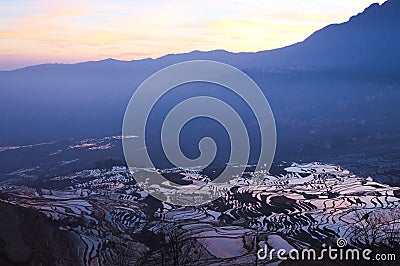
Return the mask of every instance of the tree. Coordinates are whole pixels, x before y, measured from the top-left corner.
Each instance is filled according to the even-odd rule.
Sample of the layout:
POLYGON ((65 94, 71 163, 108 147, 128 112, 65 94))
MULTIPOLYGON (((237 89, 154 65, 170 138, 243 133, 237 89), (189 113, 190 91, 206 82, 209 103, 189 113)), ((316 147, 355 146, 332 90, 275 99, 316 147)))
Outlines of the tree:
POLYGON ((400 246, 399 242, 400 238, 400 210, 399 205, 391 208, 376 210, 377 209, 369 210, 364 210, 354 209, 352 213, 354 214, 349 234, 352 240, 352 243, 359 247, 368 248, 374 251, 374 253, 396 254, 396 258, 400 258, 400 246))
POLYGON ((140 265, 141 263, 142 254, 144 250, 140 243, 133 242, 123 238, 122 236, 118 236, 115 240, 108 242, 106 247, 109 252, 108 261, 112 265, 126 266, 133 265, 140 265))
POLYGON ((197 265, 206 254, 206 249, 198 241, 198 235, 194 235, 190 232, 180 227, 179 224, 171 223, 165 223, 163 224, 159 223, 157 230, 157 234, 159 235, 160 239, 161 248, 147 257, 145 264, 151 263, 155 264, 159 264, 163 266, 172 265, 176 266, 179 265, 197 265))

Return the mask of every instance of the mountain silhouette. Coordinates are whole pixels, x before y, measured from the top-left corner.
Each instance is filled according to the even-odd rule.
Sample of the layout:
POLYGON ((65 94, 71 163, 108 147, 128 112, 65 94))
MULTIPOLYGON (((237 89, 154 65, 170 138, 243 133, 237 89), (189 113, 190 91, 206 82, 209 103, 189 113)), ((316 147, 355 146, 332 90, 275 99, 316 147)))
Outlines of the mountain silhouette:
POLYGON ((61 72, 68 70, 63 66, 72 66, 76 68, 95 70, 108 68, 111 70, 130 67, 134 69, 133 65, 140 65, 140 68, 158 68, 183 61, 203 59, 222 61, 236 66, 241 69, 262 67, 275 68, 284 68, 303 67, 312 69, 316 68, 359 67, 363 68, 374 67, 379 68, 383 66, 395 68, 400 60, 400 36, 398 32, 400 24, 400 0, 389 0, 380 5, 376 3, 372 4, 362 12, 350 18, 347 22, 329 25, 315 32, 303 41, 278 49, 249 53, 233 53, 223 50, 216 50, 207 52, 197 51, 180 54, 169 54, 156 59, 149 59, 126 61, 111 59, 74 64, 47 64, 28 67, 22 70, 34 69, 38 70, 47 69, 51 66, 60 68, 61 72))
MULTIPOLYGON (((27 67, 11 71, 0 71, 0 122, 3 126, 0 132, 0 145, 19 145, 80 136, 99 136, 112 133, 119 133, 125 108, 135 88, 154 72, 172 64, 188 60, 205 59, 225 62, 243 70, 256 80, 269 99, 276 117, 279 133, 289 138, 302 135, 311 143, 318 143, 322 147, 329 147, 339 138, 339 142, 345 142, 350 139, 369 136, 379 133, 386 134, 398 129, 397 115, 397 92, 386 87, 398 89, 400 73, 400 37, 398 33, 400 26, 400 0, 389 0, 382 4, 372 4, 361 13, 350 18, 347 22, 329 25, 317 31, 303 41, 278 49, 249 53, 233 53, 222 50, 205 52, 197 51, 181 54, 170 54, 159 58, 128 61, 122 61, 111 59, 73 64, 46 64, 27 67), (331 126, 337 121, 354 121, 368 121, 354 126, 351 132, 345 131, 348 136, 343 141, 337 125, 335 131, 327 125, 331 126), (353 101, 362 105, 342 110, 342 102, 353 101), (314 131, 317 126, 318 132, 326 132, 315 140, 306 135, 314 131), (381 92, 383 100, 376 102, 367 102, 372 97, 376 97, 381 92), (314 117, 321 115, 320 108, 329 108, 324 117, 314 117), (369 107, 380 111, 373 113, 366 113, 369 107), (297 110, 308 110, 302 113, 297 110), (376 124, 368 124, 372 120, 376 124)), ((293 147, 300 149, 298 143, 293 147)), ((345 129, 348 125, 341 124, 345 129)))
POLYGON ((364 10, 364 12, 350 18, 347 22, 340 24, 334 24, 327 26, 308 37, 305 41, 276 51, 271 60, 275 59, 282 65, 288 64, 294 66, 321 67, 331 68, 352 67, 377 70, 382 68, 395 70, 396 66, 400 60, 400 35, 397 33, 400 25, 400 1, 396 0, 390 0, 381 5, 373 4, 364 10))

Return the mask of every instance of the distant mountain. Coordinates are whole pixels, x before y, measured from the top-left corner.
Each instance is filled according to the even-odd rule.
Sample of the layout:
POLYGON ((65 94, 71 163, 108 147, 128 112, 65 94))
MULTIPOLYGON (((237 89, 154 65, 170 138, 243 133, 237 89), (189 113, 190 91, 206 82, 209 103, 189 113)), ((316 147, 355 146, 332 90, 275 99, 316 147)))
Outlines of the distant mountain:
POLYGON ((120 61, 112 59, 74 64, 47 64, 28 67, 12 71, 0 71, 0 122, 2 126, 0 132, 0 146, 29 144, 57 139, 81 136, 100 136, 120 132, 123 114, 130 97, 137 86, 146 78, 163 67, 186 60, 205 59, 221 61, 235 66, 243 70, 256 80, 267 96, 275 114, 280 136, 290 142, 296 139, 297 143, 287 143, 286 146, 301 152, 308 144, 317 149, 332 149, 336 142, 347 143, 353 139, 360 139, 373 136, 391 134, 399 128, 397 120, 399 92, 400 60, 400 0, 389 0, 381 5, 375 3, 345 23, 330 25, 316 32, 303 41, 283 48, 253 53, 232 53, 222 50, 206 52, 194 51, 189 53, 167 55, 159 58, 129 61, 120 61))
POLYGON ((390 0, 381 5, 377 4, 373 4, 364 10, 364 12, 350 18, 347 22, 340 24, 334 24, 327 26, 308 37, 305 41, 280 49, 274 51, 260 52, 259 54, 264 56, 268 66, 279 65, 285 67, 285 66, 313 68, 344 68, 353 67, 360 68, 364 70, 398 70, 400 59, 400 36, 398 32, 400 28, 400 1, 396 0, 390 0))
POLYGON ((126 61, 111 59, 74 64, 46 64, 23 68, 16 71, 30 71, 34 69, 40 71, 57 68, 62 71, 75 69, 92 71, 104 69, 119 71, 118 70, 131 68, 133 70, 151 68, 157 69, 161 67, 183 61, 201 59, 217 60, 234 65, 239 68, 257 68, 261 66, 273 68, 284 67, 302 67, 317 68, 321 67, 330 68, 348 66, 379 66, 396 67, 400 61, 400 36, 398 32, 400 25, 400 0, 389 0, 381 5, 375 3, 366 8, 363 12, 352 17, 346 22, 339 24, 331 24, 317 31, 301 42, 278 49, 249 53, 233 53, 222 50, 216 50, 207 52, 195 51, 188 53, 166 55, 156 59, 150 59, 126 61))
POLYGON ((169 55, 156 60, 170 64, 185 60, 202 59, 213 59, 229 63, 242 69, 257 68, 264 68, 268 70, 285 69, 300 70, 343 69, 352 69, 357 68, 364 71, 384 71, 399 72, 400 52, 400 36, 398 32, 400 28, 400 0, 390 0, 380 5, 376 3, 371 5, 361 13, 350 18, 347 22, 329 25, 317 31, 303 41, 283 48, 253 53, 240 53, 234 54, 221 50, 206 52, 195 51, 187 54, 177 55, 169 55))

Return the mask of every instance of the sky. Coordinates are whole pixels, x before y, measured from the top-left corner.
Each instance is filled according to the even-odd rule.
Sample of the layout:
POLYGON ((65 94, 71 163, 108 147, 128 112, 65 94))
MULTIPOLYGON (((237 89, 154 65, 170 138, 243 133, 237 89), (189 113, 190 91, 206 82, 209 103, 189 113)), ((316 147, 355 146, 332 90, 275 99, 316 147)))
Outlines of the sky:
POLYGON ((337 0, 333 1, 323 0, 200 0, 146 0, 98 0, 94 1, 82 0, 57 1, 51 0, 0 0, 0 70, 9 70, 30 65, 45 63, 70 63, 113 58, 123 60, 131 60, 147 58, 156 58, 167 54, 189 52, 195 50, 206 51, 220 49, 236 52, 250 52, 273 49, 289 45, 303 40, 315 31, 329 24, 345 22, 353 15, 361 12, 373 2, 383 3, 385 0, 337 0))

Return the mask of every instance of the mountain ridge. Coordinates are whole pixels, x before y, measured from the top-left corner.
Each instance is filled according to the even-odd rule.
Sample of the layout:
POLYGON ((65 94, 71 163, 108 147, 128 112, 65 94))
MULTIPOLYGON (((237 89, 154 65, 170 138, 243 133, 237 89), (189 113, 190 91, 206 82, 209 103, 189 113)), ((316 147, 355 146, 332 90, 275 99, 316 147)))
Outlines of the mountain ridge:
POLYGON ((6 125, 0 132, 0 145, 23 145, 79 136, 101 136, 120 132, 124 112, 130 98, 135 89, 148 77, 164 67, 187 60, 214 60, 226 63, 241 69, 257 82, 268 98, 276 116, 278 130, 289 139, 295 134, 299 147, 316 135, 310 144, 330 147, 333 141, 347 143, 352 141, 351 137, 358 139, 395 129, 399 126, 394 113, 398 110, 396 89, 400 83, 400 37, 397 33, 400 26, 400 0, 390 0, 381 5, 372 5, 342 24, 330 25, 316 32, 302 42, 278 49, 266 51, 246 53, 232 53, 221 49, 208 52, 194 51, 184 54, 166 55, 157 59, 145 59, 137 61, 123 61, 112 59, 74 64, 40 65, 10 71, 0 72, 0 113, 0 124, 6 125), (336 126, 335 133, 326 127, 339 120, 343 127, 336 126), (327 108, 331 110, 323 117, 314 118, 327 108), (307 140, 297 139, 300 129, 307 140), (352 133, 346 133, 349 125, 345 123, 352 123, 352 133), (325 128, 321 136, 308 132, 321 132, 325 128), (353 103, 345 105, 347 109, 342 109, 343 103, 353 103), (373 108, 378 111, 370 113, 373 108), (351 116, 358 119, 349 120, 351 116), (362 102, 362 106, 354 107, 362 102), (280 128, 286 127, 286 131, 280 128))
MULTIPOLYGON (((396 32, 396 27, 400 26, 400 1, 396 0, 389 0, 381 4, 375 3, 366 8, 361 12, 351 17, 346 22, 330 24, 316 31, 302 41, 297 42, 293 44, 278 48, 253 52, 232 52, 221 49, 217 49, 209 51, 203 51, 195 50, 190 52, 177 54, 173 53, 164 55, 157 58, 149 58, 129 60, 122 60, 110 58, 69 64, 67 63, 48 63, 29 66, 12 70, 6 70, 0 71, 2 73, 34 68, 40 68, 52 66, 78 66, 90 64, 146 64, 152 62, 158 62, 172 64, 181 61, 200 59, 219 60, 240 68, 257 67, 254 61, 263 67, 271 68, 292 67, 298 67, 317 68, 329 66, 333 64, 340 64, 339 60, 349 60, 349 53, 345 54, 341 57, 335 60, 337 56, 336 51, 333 59, 326 51, 332 49, 339 45, 337 41, 344 40, 353 53, 356 48, 360 47, 364 49, 359 54, 371 53, 372 47, 366 50, 362 42, 375 44, 380 42, 384 48, 394 49, 397 44, 400 48, 400 38, 392 34, 392 45, 384 44, 384 40, 376 40, 378 39, 396 32), (335 34, 336 42, 331 40, 324 42, 325 37, 335 34), (368 32, 374 31, 375 38, 368 37, 369 34, 364 33, 366 27, 368 32), (306 49, 312 49, 317 55, 315 57, 306 49), (354 36, 360 39, 355 39, 354 36)), ((400 53, 398 50, 395 56, 391 56, 385 55, 383 60, 375 55, 363 61, 358 54, 357 60, 365 64, 368 60, 377 61, 382 65, 395 62, 400 59, 400 53), (391 58, 394 60, 387 60, 391 58)), ((378 46, 373 48, 382 48, 378 46)), ((339 47, 343 49, 347 47, 339 47)))

